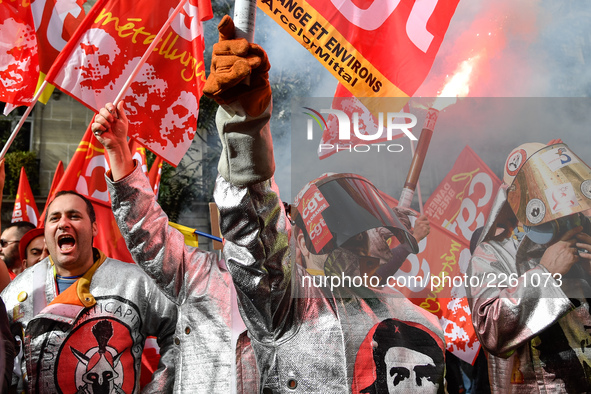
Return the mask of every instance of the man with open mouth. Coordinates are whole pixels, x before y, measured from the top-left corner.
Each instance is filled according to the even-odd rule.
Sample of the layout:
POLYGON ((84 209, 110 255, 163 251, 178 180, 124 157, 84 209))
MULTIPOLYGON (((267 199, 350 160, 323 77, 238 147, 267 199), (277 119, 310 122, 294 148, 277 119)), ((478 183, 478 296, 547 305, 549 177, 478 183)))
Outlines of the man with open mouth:
POLYGON ((20 374, 13 376, 13 385, 17 386, 19 392, 72 392, 139 393, 141 356, 147 336, 157 336, 160 345, 161 362, 144 392, 169 392, 172 388, 174 373, 173 354, 173 336, 176 319, 176 309, 138 266, 109 258, 93 246, 93 239, 99 232, 92 203, 83 196, 73 191, 58 192, 47 209, 44 234, 49 256, 17 276, 2 293, 8 314, 12 332, 20 346, 20 374))

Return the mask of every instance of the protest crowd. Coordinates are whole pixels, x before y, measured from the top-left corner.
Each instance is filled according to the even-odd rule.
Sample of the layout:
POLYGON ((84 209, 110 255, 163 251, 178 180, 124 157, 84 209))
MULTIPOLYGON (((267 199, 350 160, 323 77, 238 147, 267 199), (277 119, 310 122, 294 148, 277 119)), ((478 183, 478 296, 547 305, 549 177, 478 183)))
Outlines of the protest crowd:
MULTIPOLYGON (((424 212, 416 212, 379 190, 371 179, 353 173, 327 173, 307 181, 292 202, 286 203, 275 181, 276 161, 270 124, 274 103, 268 72, 271 64, 263 47, 239 37, 238 22, 225 15, 218 24, 219 42, 205 49, 202 39, 192 46, 213 53, 208 76, 189 47, 175 47, 177 41, 115 16, 118 9, 100 0, 84 19, 82 14, 46 77, 96 112, 66 172, 57 171, 44 211, 39 214, 23 170, 11 223, 0 229, 0 393, 591 393, 591 168, 561 140, 530 142, 498 154, 506 158, 502 182, 468 149, 463 151, 457 165, 476 163, 482 176, 469 178, 467 184, 485 178, 490 180, 491 201, 478 208, 484 220, 460 237, 445 228, 447 206, 457 193, 444 181, 425 205, 424 212), (144 146, 172 164, 190 144, 195 128, 166 149, 160 132, 165 117, 190 112, 196 125, 198 98, 171 86, 164 109, 140 110, 143 95, 133 85, 129 95, 115 98, 105 71, 84 60, 80 66, 71 66, 82 53, 97 60, 111 55, 105 46, 94 46, 89 34, 79 26, 105 26, 174 64, 187 82, 219 105, 215 121, 222 149, 213 195, 218 212, 223 249, 220 253, 201 249, 189 240, 194 230, 178 231, 158 202, 156 174, 148 173, 144 158, 136 156, 144 146), (95 195, 80 187, 79 178, 92 159, 107 162, 101 176, 107 190, 95 195), (425 277, 401 276, 412 258, 442 260, 429 285, 416 284, 425 277), (407 291, 413 278, 416 287, 425 287, 424 297, 407 291), (460 249, 467 262, 462 271, 459 262, 460 249)), ((386 77, 376 72, 359 52, 347 52, 321 15, 283 2, 262 2, 279 21, 310 48, 354 96, 369 92, 394 94, 386 77)), ((180 13, 181 24, 167 23, 189 43, 183 34, 201 28, 196 2, 188 1, 180 13)), ((147 84, 152 64, 135 77, 147 84)), ((4 161, 0 162, 0 190, 5 189, 4 161)), ((458 1, 449 1, 450 11, 441 40, 458 1)), ((25 105, 22 97, 10 105, 25 105)))

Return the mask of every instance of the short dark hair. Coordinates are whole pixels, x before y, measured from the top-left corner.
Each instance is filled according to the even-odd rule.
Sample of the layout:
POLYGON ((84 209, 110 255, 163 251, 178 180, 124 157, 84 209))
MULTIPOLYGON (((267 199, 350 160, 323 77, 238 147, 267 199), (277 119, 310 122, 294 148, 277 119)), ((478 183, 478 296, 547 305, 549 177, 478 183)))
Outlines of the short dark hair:
POLYGON ((434 367, 426 376, 428 380, 438 385, 438 391, 443 393, 443 378, 445 363, 444 350, 439 345, 432 334, 425 328, 419 325, 413 325, 394 319, 386 319, 379 324, 374 333, 373 340, 377 345, 373 350, 373 357, 376 369, 376 381, 371 385, 360 392, 365 393, 377 393, 388 392, 387 385, 387 376, 385 376, 386 367, 385 356, 389 349, 393 347, 401 347, 417 351, 430 357, 434 363, 434 367))
POLYGON ((47 207, 46 211, 47 213, 45 217, 45 224, 49 215, 49 209, 54 200, 59 197, 65 195, 73 195, 77 196, 82 199, 85 203, 87 207, 87 212, 89 216, 91 223, 96 223, 96 214, 93 206, 91 202, 88 198, 84 196, 79 193, 72 190, 63 190, 56 193, 54 197, 47 207))
POLYGON ((21 222, 16 222, 12 223, 5 228, 4 231, 15 226, 17 229, 19 240, 29 231, 37 227, 33 223, 26 221, 19 221, 21 222))

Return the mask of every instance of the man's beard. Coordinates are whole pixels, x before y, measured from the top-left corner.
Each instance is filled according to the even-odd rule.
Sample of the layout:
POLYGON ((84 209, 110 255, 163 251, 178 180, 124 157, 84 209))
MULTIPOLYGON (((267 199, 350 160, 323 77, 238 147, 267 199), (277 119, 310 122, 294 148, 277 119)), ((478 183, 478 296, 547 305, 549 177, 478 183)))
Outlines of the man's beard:
POLYGON ((15 267, 18 260, 13 258, 12 256, 2 255, 0 257, 4 262, 8 269, 12 270, 15 267))

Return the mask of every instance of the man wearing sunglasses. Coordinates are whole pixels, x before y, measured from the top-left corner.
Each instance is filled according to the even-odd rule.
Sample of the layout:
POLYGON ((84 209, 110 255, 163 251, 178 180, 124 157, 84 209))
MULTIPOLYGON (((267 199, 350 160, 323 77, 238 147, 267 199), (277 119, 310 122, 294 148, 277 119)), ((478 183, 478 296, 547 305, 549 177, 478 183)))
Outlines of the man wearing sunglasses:
POLYGON ((8 268, 11 279, 13 279, 24 270, 21 258, 20 260, 19 244, 22 237, 29 231, 35 228, 34 224, 27 222, 16 222, 8 226, 2 233, 0 240, 0 256, 8 268))

